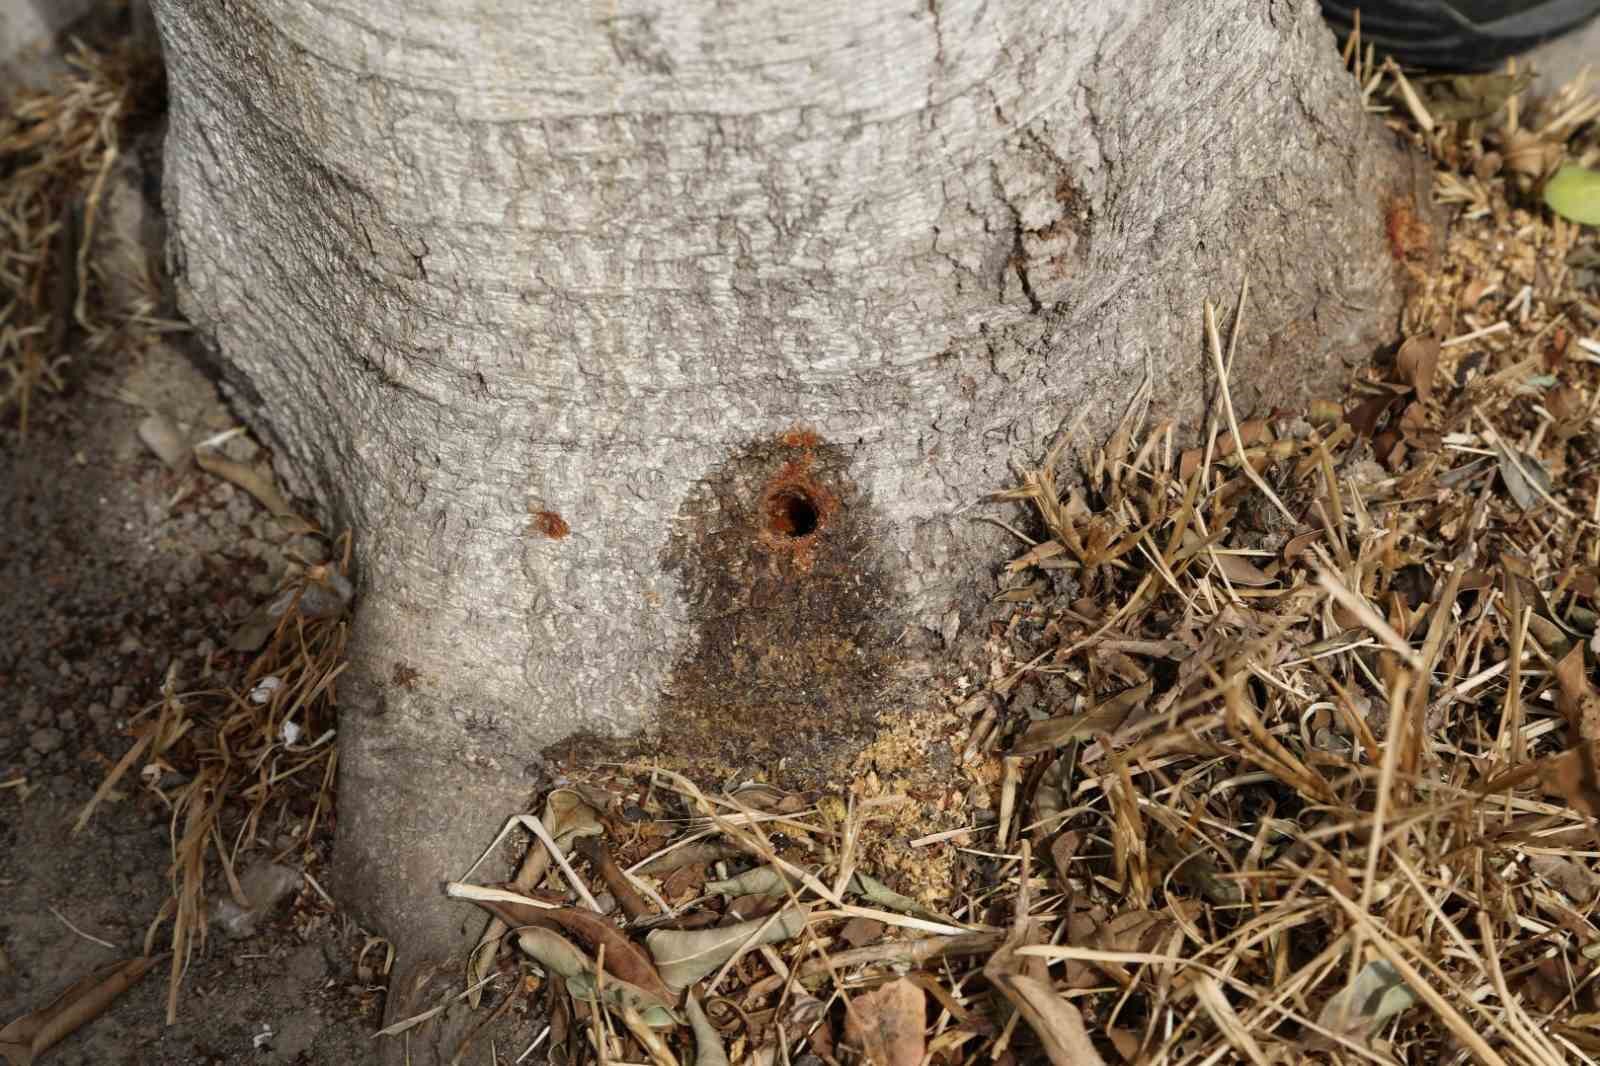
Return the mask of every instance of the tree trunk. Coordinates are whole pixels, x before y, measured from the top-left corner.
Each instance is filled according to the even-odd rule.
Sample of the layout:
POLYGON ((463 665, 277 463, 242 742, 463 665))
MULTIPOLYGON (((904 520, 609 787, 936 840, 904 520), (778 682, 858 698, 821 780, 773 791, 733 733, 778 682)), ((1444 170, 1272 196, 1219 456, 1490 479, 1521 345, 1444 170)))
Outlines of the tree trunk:
POLYGON ((236 402, 311 496, 356 532, 359 604, 342 720, 338 879, 358 913, 407 947, 454 949, 469 913, 438 894, 548 775, 551 758, 644 730, 665 751, 801 774, 823 774, 869 730, 904 631, 967 609, 999 553, 972 507, 1082 415, 1085 436, 1104 432, 1151 367, 1166 412, 1192 416, 1204 401, 1201 301, 1227 299, 1247 273, 1257 296, 1236 369, 1235 402, 1295 402, 1393 334, 1400 295, 1383 228, 1386 202, 1414 195, 1411 165, 1361 108, 1312 0, 1039 4, 1022 0, 633 3, 157 0, 172 94, 165 185, 183 309, 218 351, 236 402))

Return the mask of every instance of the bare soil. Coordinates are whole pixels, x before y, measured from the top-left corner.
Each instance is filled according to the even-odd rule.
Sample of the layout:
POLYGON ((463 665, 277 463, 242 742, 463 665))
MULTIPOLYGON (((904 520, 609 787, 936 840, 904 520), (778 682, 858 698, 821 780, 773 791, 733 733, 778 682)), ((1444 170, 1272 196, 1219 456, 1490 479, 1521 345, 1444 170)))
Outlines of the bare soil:
MULTIPOLYGON (((112 764, 129 748, 127 721, 157 696, 170 669, 182 689, 203 682, 208 656, 221 663, 232 626, 275 587, 292 554, 317 552, 317 543, 282 538, 247 494, 198 471, 171 471, 138 439, 137 427, 149 408, 115 398, 136 396, 171 413, 193 433, 225 427, 230 422, 212 387, 173 347, 162 345, 142 357, 113 352, 94 365, 74 365, 70 389, 36 404, 26 442, 11 416, 0 434, 0 743, 0 910, 0 1025, 38 1008, 97 966, 143 953, 147 930, 169 897, 169 812, 157 793, 131 775, 78 835, 69 828, 112 764)), ((47 1054, 51 1064, 357 1063, 374 1057, 372 1038, 380 995, 357 982, 354 963, 365 941, 305 882, 243 940, 213 931, 182 982, 174 1025, 166 1026, 167 967, 155 968, 106 1013, 47 1054)), ((316 870, 326 856, 328 833, 311 849, 280 860, 295 869, 316 870)), ((256 446, 241 437, 228 445, 237 459, 253 459, 256 446)), ((277 853, 269 836, 250 862, 277 853)), ((171 922, 158 928, 152 945, 162 950, 171 922)), ((286 834, 294 827, 272 825, 261 833, 286 834)))

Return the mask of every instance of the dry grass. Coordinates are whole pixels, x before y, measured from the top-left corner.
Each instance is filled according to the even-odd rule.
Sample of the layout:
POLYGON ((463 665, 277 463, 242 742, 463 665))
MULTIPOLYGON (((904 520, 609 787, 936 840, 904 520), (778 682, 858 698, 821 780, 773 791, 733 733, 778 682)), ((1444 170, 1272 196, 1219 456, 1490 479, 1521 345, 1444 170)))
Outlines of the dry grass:
MULTIPOLYGON (((220 661, 207 671, 218 684, 200 690, 178 691, 178 678, 169 676, 161 699, 130 718, 133 746, 112 769, 74 823, 74 833, 89 823, 95 810, 136 767, 140 787, 170 811, 172 862, 168 872, 173 892, 146 934, 145 955, 154 953, 159 931, 167 925, 171 957, 167 1005, 168 1023, 176 1018, 182 978, 195 950, 206 941, 209 893, 225 889, 240 907, 250 908, 235 873, 243 856, 270 846, 282 852, 307 850, 331 811, 337 759, 334 728, 337 679, 345 668, 347 585, 331 567, 310 568, 277 598, 276 625, 264 648, 229 671, 220 661)), ((346 538, 341 573, 348 569, 349 542, 346 538)))
POLYGON ((1600 316, 1596 238, 1542 212, 1533 194, 1560 159, 1595 155, 1597 105, 1567 92, 1531 117, 1519 100, 1489 121, 1422 116, 1427 90, 1366 62, 1363 97, 1437 162, 1439 199, 1462 207, 1441 257, 1430 255, 1427 223, 1404 213, 1390 220, 1394 256, 1415 286, 1400 351, 1303 416, 1240 420, 1227 375, 1248 302, 1241 288, 1226 319, 1201 308, 1219 392, 1204 446, 1181 451, 1172 424, 1147 425, 1142 395, 1105 446, 1067 440, 1005 495, 1035 514, 997 601, 1015 606, 990 632, 987 677, 940 714, 909 716, 903 740, 880 737, 852 788, 837 795, 795 797, 761 785, 714 797, 675 775, 635 767, 596 777, 540 827, 565 849, 562 825, 590 836, 558 878, 537 842, 517 894, 486 905, 506 928, 545 929, 525 945, 546 976, 508 955, 498 965, 541 1000, 551 1022, 534 1044, 565 1060, 786 1063, 801 1055, 904 1066, 1031 1060, 1164 1064, 1328 1062, 1558 1064, 1600 1057, 1600 998, 1596 989, 1600 706, 1586 667, 1600 599, 1600 316), (643 942, 594 944, 551 916, 588 876, 604 910, 631 896, 621 926, 643 942), (697 999, 678 1000, 685 945, 660 930, 742 922, 721 943, 697 999), (927 767, 929 723, 957 726, 955 767, 927 767), (672 996, 608 1000, 595 986, 651 987, 665 976, 672 996), (797 910, 806 918, 791 936, 771 932, 797 910), (917 897, 888 895, 872 871, 917 897))
POLYGON ((101 293, 107 262, 95 255, 98 215, 108 179, 118 159, 126 125, 158 95, 159 71, 149 57, 140 58, 130 49, 102 54, 79 43, 67 58, 72 74, 48 89, 22 91, 5 100, 0 117, 0 294, 0 412, 14 406, 24 437, 35 392, 62 388, 62 372, 74 349, 99 351, 129 345, 133 336, 172 327, 158 318, 159 288, 149 276, 131 279, 145 294, 123 306, 107 307, 101 293))

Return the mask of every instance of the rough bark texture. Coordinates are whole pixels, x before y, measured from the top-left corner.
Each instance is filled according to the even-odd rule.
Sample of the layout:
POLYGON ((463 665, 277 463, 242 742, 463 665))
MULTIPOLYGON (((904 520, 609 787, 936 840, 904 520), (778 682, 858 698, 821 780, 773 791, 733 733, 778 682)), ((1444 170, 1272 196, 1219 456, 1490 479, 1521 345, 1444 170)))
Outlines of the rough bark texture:
MULTIPOLYGON (((240 409, 271 436, 304 489, 357 531, 360 599, 352 680, 344 689, 339 865, 360 912, 386 932, 441 950, 453 935, 438 890, 541 779, 541 751, 571 735, 624 736, 663 720, 736 749, 770 734, 773 708, 809 707, 813 741, 844 694, 869 691, 887 675, 897 630, 960 609, 995 552, 971 508, 1080 415, 1092 436, 1116 418, 1150 364, 1167 410, 1193 415, 1206 389, 1198 310, 1251 276, 1255 309, 1240 348, 1237 401, 1292 401, 1393 332, 1399 298, 1382 228, 1386 200, 1412 194, 1410 165, 1360 109, 1312 0, 1039 4, 1028 0, 838 0, 728 4, 406 0, 157 0, 173 101, 165 183, 185 311, 219 351, 240 409), (742 696, 719 720, 695 693, 719 685, 742 696)), ((815 770, 829 750, 796 745, 796 762, 815 770)))

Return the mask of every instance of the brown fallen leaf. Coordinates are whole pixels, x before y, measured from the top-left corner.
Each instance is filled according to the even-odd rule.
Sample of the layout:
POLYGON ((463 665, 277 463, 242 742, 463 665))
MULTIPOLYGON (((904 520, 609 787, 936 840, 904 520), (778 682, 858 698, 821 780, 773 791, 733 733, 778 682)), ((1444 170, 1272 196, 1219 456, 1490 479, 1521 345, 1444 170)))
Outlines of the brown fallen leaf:
POLYGON ((1244 587, 1261 587, 1274 584, 1277 579, 1264 573, 1246 558, 1242 556, 1219 552, 1214 555, 1213 562, 1231 584, 1244 587))
POLYGON ((1593 817, 1600 817, 1600 697, 1587 680, 1583 643, 1577 643, 1556 663, 1554 674, 1557 684, 1557 706, 1567 721, 1569 730, 1569 750, 1554 759, 1544 779, 1547 787, 1552 786, 1575 808, 1593 817))
MULTIPOLYGON (((578 789, 558 788, 547 796, 541 820, 551 838, 565 851, 578 839, 601 835, 604 831, 597 810, 578 789)), ((481 983, 492 965, 508 926, 497 916, 488 922, 468 961, 469 1004, 476 1008, 481 1001, 481 983)), ((504 887, 526 895, 537 895, 532 889, 545 875, 553 859, 542 842, 536 840, 522 860, 512 882, 504 887)))
POLYGON ((1293 562, 1306 551, 1308 547, 1324 536, 1326 530, 1320 526, 1315 528, 1307 529, 1297 532, 1285 542, 1282 551, 1282 556, 1285 562, 1293 562))
POLYGON ((1390 394, 1379 394, 1363 398, 1345 414, 1345 421, 1362 437, 1372 438, 1376 435, 1378 427, 1383 421, 1393 406, 1399 402, 1399 398, 1390 394))
POLYGON ((1424 402, 1430 399, 1441 347, 1440 338, 1431 334, 1410 337, 1401 345, 1395 356, 1395 369, 1401 380, 1414 389, 1419 399, 1424 402))
POLYGON ((608 976, 602 981, 597 978, 594 961, 559 934, 547 928, 526 928, 519 933, 517 942, 520 949, 541 964, 548 972, 559 975, 565 982, 567 990, 575 999, 593 1004, 603 1000, 605 1005, 620 1012, 633 1010, 645 1024, 653 1028, 671 1028, 681 1023, 669 1001, 663 1002, 647 991, 619 978, 608 976))
POLYGON ((193 453, 196 463, 205 471, 230 482, 254 497, 271 515, 294 518, 304 524, 304 520, 299 518, 271 480, 253 467, 232 461, 206 449, 196 448, 193 453))
POLYGON ((1056 993, 1048 981, 1015 974, 994 973, 989 977, 1034 1030, 1053 1066, 1105 1066, 1104 1060, 1093 1045, 1078 1008, 1056 993))
POLYGON ((162 956, 149 956, 124 960, 101 967, 68 987, 46 1006, 12 1021, 0 1030, 0 1052, 11 1066, 31 1066, 47 1049, 105 1011, 111 1003, 161 960, 162 956))
POLYGON ((850 919, 840 930, 840 938, 851 947, 859 947, 877 940, 883 935, 887 925, 878 920, 858 916, 850 919))
POLYGON ((917 984, 900 977, 853 998, 846 1016, 845 1035, 851 1043, 863 1049, 865 1060, 877 1066, 920 1066, 925 1050, 925 993, 917 984))
POLYGON ((1600 741, 1600 697, 1587 680, 1583 644, 1575 644, 1557 664, 1554 673, 1558 686, 1557 705, 1576 737, 1585 741, 1600 741))
POLYGON ((1078 714, 1058 717, 1031 724, 1013 746, 1011 755, 1030 755, 1066 745, 1075 739, 1084 739, 1116 730, 1134 709, 1148 701, 1153 691, 1153 680, 1126 690, 1078 714))
POLYGON ((1598 748, 1592 742, 1579 741, 1566 751, 1536 763, 1540 770, 1540 780, 1547 792, 1562 797, 1576 810, 1592 818, 1600 818, 1600 780, 1596 771, 1598 748))
POLYGON ((540 927, 557 929, 571 936, 589 949, 598 958, 602 946, 605 972, 624 980, 668 1004, 677 1004, 679 996, 665 985, 648 954, 605 916, 573 907, 545 908, 503 901, 475 900, 478 904, 504 922, 508 928, 540 927))

